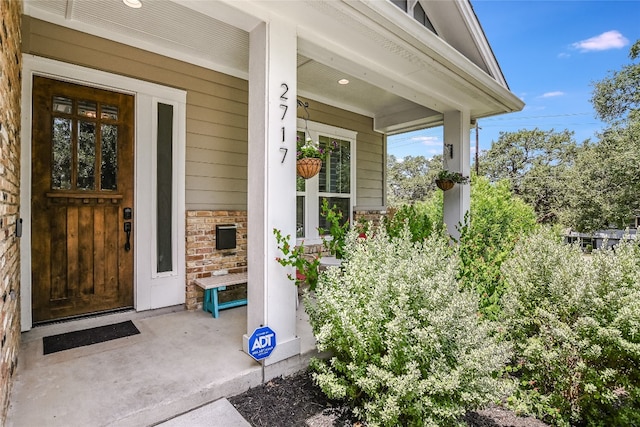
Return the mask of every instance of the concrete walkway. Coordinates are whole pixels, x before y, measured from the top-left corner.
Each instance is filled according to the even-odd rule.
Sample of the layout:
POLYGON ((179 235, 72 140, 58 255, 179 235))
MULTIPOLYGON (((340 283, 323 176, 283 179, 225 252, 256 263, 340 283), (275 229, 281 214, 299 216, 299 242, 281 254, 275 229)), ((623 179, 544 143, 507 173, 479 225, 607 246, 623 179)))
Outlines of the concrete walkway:
POLYGON ((157 425, 157 427, 252 427, 232 405, 227 399, 221 399, 157 425))
POLYGON ((291 374, 305 368, 310 357, 316 355, 314 339, 302 306, 298 311, 298 335, 301 339, 302 355, 267 367, 263 371, 261 365, 242 351, 242 336, 246 331, 246 307, 223 310, 218 320, 203 311, 187 312, 180 307, 149 312, 123 313, 39 327, 23 334, 18 366, 10 402, 7 425, 11 427, 50 426, 152 426, 166 422, 164 426, 241 426, 248 425, 224 397, 230 397, 278 376, 291 374), (131 319, 142 333, 133 336, 43 356, 42 337, 77 330, 115 323, 131 319))

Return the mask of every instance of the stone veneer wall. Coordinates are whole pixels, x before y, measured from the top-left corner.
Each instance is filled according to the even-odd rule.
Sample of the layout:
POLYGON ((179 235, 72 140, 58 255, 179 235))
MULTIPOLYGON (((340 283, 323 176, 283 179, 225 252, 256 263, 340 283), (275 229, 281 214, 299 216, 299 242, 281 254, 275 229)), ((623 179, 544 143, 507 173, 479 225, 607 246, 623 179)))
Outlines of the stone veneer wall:
POLYGON ((210 277, 214 271, 226 270, 230 273, 246 271, 247 263, 247 211, 187 211, 186 224, 186 298, 185 305, 188 310, 195 310, 202 301, 203 291, 193 283, 196 278, 210 277), (216 250, 216 228, 217 224, 235 224, 237 228, 236 235, 236 249, 216 250))
POLYGON ((381 217, 386 216, 387 212, 386 210, 354 210, 354 217, 357 222, 363 222, 367 223, 371 221, 374 226, 379 226, 381 219, 381 217))
POLYGON ((21 57, 21 17, 23 5, 22 1, 12 1, 0 0, 0 7, 0 90, 0 277, 0 426, 5 424, 14 372, 17 364, 20 339, 20 309, 18 297, 20 293, 19 240, 16 236, 16 226, 19 211, 20 143, 21 57))

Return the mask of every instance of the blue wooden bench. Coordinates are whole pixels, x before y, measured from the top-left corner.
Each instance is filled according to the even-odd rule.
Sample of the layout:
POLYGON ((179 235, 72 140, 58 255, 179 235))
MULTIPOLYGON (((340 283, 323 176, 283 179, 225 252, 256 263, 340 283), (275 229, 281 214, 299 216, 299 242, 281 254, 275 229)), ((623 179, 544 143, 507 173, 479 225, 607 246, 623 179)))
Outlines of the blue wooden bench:
POLYGON ((194 283, 204 290, 203 310, 207 312, 211 312, 214 318, 219 318, 219 310, 246 305, 247 305, 247 298, 220 303, 218 299, 218 291, 224 291, 229 286, 247 283, 247 272, 235 273, 196 279, 194 283))

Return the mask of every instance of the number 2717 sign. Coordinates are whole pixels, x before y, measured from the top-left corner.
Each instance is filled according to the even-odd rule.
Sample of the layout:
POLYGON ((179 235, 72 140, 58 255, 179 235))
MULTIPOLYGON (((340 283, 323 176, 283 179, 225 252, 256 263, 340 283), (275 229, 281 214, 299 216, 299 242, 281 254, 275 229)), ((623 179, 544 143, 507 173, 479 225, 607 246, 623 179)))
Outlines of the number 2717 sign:
MULTIPOLYGON (((281 122, 283 122, 287 114, 288 110, 288 95, 289 87, 285 82, 281 84, 282 91, 280 97, 280 108, 283 110, 281 118, 281 122)), ((285 136, 286 132, 284 124, 282 124, 281 129, 281 144, 285 144, 285 136)), ((279 150, 284 153, 282 159, 281 163, 284 163, 288 149, 282 145, 279 150)))

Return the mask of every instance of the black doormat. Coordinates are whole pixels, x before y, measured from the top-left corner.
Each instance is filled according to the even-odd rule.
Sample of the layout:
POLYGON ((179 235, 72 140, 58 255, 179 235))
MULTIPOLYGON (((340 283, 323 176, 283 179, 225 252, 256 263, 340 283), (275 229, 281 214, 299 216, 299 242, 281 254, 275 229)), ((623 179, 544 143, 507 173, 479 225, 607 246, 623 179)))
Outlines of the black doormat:
POLYGON ((85 346, 116 339, 138 334, 140 333, 132 321, 126 321, 120 323, 71 332, 44 337, 43 342, 44 355, 66 350, 78 347, 85 346))

